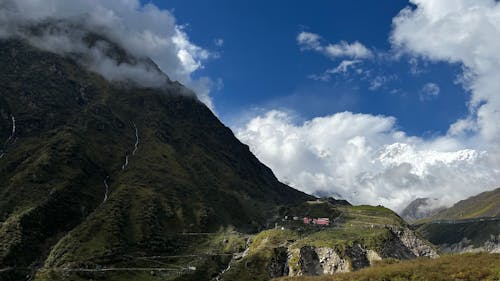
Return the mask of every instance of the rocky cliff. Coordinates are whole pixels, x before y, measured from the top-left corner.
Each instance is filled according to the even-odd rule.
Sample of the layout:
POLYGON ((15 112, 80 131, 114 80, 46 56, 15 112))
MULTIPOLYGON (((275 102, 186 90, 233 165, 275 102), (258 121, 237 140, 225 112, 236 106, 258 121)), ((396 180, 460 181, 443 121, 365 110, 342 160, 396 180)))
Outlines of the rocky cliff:
MULTIPOLYGON (((336 218, 336 223, 327 227, 303 226, 301 222, 282 223, 277 229, 264 231, 255 236, 245 255, 232 263, 231 269, 221 276, 221 280, 262 280, 286 276, 315 276, 354 271, 373 265, 376 261, 387 259, 409 260, 419 257, 436 258, 439 254, 432 244, 413 232, 405 222, 395 214, 382 207, 356 206, 341 206, 329 205, 334 207, 336 212, 331 212, 336 218)), ((315 210, 308 210, 307 206, 293 207, 288 211, 317 212, 328 209, 315 202, 309 206, 315 210)), ((325 205, 331 204, 324 201, 325 205)))

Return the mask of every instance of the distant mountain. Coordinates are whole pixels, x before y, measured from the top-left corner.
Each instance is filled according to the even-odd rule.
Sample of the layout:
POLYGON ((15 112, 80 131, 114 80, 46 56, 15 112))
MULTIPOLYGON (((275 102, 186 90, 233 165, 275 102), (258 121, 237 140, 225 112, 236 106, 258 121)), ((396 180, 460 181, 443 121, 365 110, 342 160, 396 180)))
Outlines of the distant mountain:
POLYGON ((494 190, 486 192, 481 193, 477 195, 458 202, 451 207, 444 209, 429 217, 428 219, 435 220, 443 219, 447 220, 452 219, 471 219, 485 217, 495 217, 500 216, 500 188, 494 190))
POLYGON ((444 209, 429 217, 427 217, 415 222, 416 228, 423 236, 446 252, 472 252, 477 251, 500 252, 500 188, 492 191, 485 192, 458 202, 451 207, 444 209))
POLYGON ((417 198, 408 205, 401 213, 401 217, 410 223, 418 220, 424 218, 429 217, 444 209, 445 208, 439 206, 436 199, 424 198, 417 198))

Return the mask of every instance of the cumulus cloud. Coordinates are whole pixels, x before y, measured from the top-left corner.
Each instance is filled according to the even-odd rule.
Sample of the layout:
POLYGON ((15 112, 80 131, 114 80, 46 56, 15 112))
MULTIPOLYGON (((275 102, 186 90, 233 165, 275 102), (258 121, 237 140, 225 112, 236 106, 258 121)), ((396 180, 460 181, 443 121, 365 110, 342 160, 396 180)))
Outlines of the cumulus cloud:
POLYGON ((422 88, 419 94, 419 98, 421 102, 428 101, 434 99, 438 97, 440 93, 440 86, 434 83, 426 83, 422 88))
POLYGON ((500 181, 500 173, 494 156, 485 151, 469 149, 456 140, 446 137, 429 140, 408 136, 403 132, 398 130, 393 117, 377 116, 344 112, 299 123, 290 114, 280 111, 271 111, 253 119, 237 131, 238 138, 248 144, 259 159, 272 168, 280 179, 305 192, 316 194, 338 194, 355 203, 382 204, 399 211, 417 197, 439 198, 443 204, 450 204, 480 191, 490 188, 500 181))
MULTIPOLYGON (((467 116, 451 124, 446 134, 432 138, 411 137, 399 129, 393 117, 367 115, 345 112, 301 122, 284 112, 272 111, 256 117, 237 130, 237 137, 249 144, 253 152, 265 163, 274 169, 279 178, 304 191, 319 194, 339 194, 355 203, 382 204, 399 211, 416 198, 437 198, 436 205, 449 204, 500 185, 500 79, 500 2, 492 0, 452 0, 446 1, 424 0, 409 0, 414 5, 404 9, 394 19, 390 41, 398 56, 408 56, 416 75, 420 73, 419 63, 440 62, 462 65, 463 71, 456 80, 470 93, 469 112, 467 116)), ((322 44, 321 37, 310 34, 297 41, 302 48, 326 53, 326 45, 322 44)), ((423 86, 421 93, 425 100, 439 96, 439 85, 430 83, 423 86)), ((382 87, 384 78, 374 81, 372 86, 377 89, 382 87)), ((345 54, 348 47, 338 49, 338 54, 345 54)))
POLYGON ((363 59, 367 59, 373 57, 373 52, 358 41, 351 43, 345 41, 341 41, 335 44, 323 44, 321 36, 317 34, 308 32, 300 32, 297 37, 297 42, 301 50, 311 50, 319 52, 333 59, 340 58, 363 59))
POLYGON ((0 3, 0 38, 16 36, 27 39, 35 46, 46 50, 62 54, 78 53, 86 57, 87 66, 110 80, 131 80, 145 86, 157 86, 162 84, 164 78, 147 58, 151 58, 163 72, 167 73, 169 77, 197 90, 198 97, 208 105, 212 106, 206 81, 192 79, 192 73, 203 67, 203 62, 210 58, 210 52, 192 43, 181 25, 177 25, 175 17, 169 12, 161 9, 152 4, 142 5, 139 0, 79 0, 75 1, 53 0, 5 0, 0 3), (119 61, 109 56, 110 46, 102 39, 95 44, 89 44, 88 31, 104 36, 122 47, 133 56, 140 59, 133 61, 127 60, 119 61), (34 26, 38 28, 37 32, 32 31, 34 26))

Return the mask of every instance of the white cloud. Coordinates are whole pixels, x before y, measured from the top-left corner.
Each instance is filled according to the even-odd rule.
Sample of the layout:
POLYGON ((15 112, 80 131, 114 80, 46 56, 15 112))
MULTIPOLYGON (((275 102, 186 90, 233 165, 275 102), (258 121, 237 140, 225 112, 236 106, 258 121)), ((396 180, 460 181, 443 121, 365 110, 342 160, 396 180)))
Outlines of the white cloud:
POLYGON ((323 48, 320 41, 322 37, 317 34, 312 33, 308 32, 301 32, 297 37, 297 41, 302 50, 312 50, 321 51, 323 48))
POLYGON ((428 101, 434 99, 438 97, 440 93, 440 86, 434 83, 426 83, 422 88, 419 94, 420 101, 428 101))
POLYGON ((449 204, 480 191, 493 187, 500 179, 500 171, 495 168, 496 158, 487 152, 465 148, 459 141, 448 137, 426 140, 408 136, 396 128, 395 118, 345 112, 310 120, 296 125, 294 118, 288 114, 280 111, 271 111, 263 115, 255 117, 243 127, 236 130, 238 138, 249 145, 258 158, 273 169, 281 180, 301 190, 311 193, 332 194, 336 193, 355 203, 382 204, 399 211, 414 199, 420 197, 440 198, 442 203, 449 204))
POLYGON ((373 52, 359 42, 349 43, 345 41, 341 41, 336 44, 330 44, 326 45, 322 44, 321 40, 321 36, 317 34, 308 32, 300 32, 297 37, 297 42, 301 50, 313 50, 321 53, 333 59, 340 58, 363 59, 373 58, 373 52))
POLYGON ((391 81, 398 79, 398 76, 394 74, 390 75, 379 75, 373 78, 370 82, 369 90, 374 91, 378 90, 384 86, 391 81))
POLYGON ((374 54, 362 44, 357 41, 351 44, 345 41, 341 41, 340 43, 336 44, 331 44, 325 47, 325 51, 327 55, 333 58, 342 57, 347 57, 361 59, 371 58, 374 54))
MULTIPOLYGON (((139 0, 78 0, 74 1, 56 0, 4 0, 0 5, 0 37, 13 36, 28 38, 32 44, 50 51, 62 53, 69 53, 73 51, 85 53, 91 61, 89 67, 93 70, 99 72, 109 79, 119 79, 126 78, 140 83, 159 84, 154 70, 146 63, 140 62, 119 64, 105 56, 106 49, 99 45, 89 48, 83 41, 85 35, 84 30, 89 30, 105 36, 123 47, 134 56, 141 58, 149 57, 171 78, 194 88, 202 82, 192 78, 192 73, 203 67, 203 63, 212 55, 207 51, 191 42, 182 26, 178 25, 175 18, 170 12, 160 9, 152 4, 142 5, 139 0), (65 20, 64 24, 59 22, 57 28, 46 29, 37 35, 27 32, 26 27, 43 22, 48 20, 65 20), (71 32, 66 32, 71 24, 71 32)), ((208 87, 197 87, 198 97, 208 105, 212 106, 208 87)))
POLYGON ((393 44, 400 52, 431 61, 442 61, 462 64, 464 68, 464 73, 459 79, 471 93, 471 99, 469 103, 470 114, 466 119, 467 126, 463 126, 463 120, 459 120, 457 124, 453 124, 450 129, 456 135, 459 128, 476 131, 478 139, 493 149, 498 149, 497 144, 500 140, 500 94, 500 82, 498 78, 500 74, 500 25, 500 4, 493 0, 454 0, 444 1, 422 0, 410 0, 417 8, 405 8, 394 20, 394 28, 391 38, 393 44))
POLYGON ((328 69, 321 74, 317 75, 319 74, 310 75, 309 78, 314 80, 325 81, 329 81, 332 75, 340 74, 344 75, 348 75, 351 69, 355 68, 357 74, 359 75, 363 73, 363 69, 358 67, 356 69, 356 65, 360 64, 363 62, 359 60, 342 60, 337 67, 330 69, 328 69))
POLYGON ((343 73, 347 73, 349 69, 362 62, 358 60, 344 60, 335 68, 327 71, 331 74, 343 73))

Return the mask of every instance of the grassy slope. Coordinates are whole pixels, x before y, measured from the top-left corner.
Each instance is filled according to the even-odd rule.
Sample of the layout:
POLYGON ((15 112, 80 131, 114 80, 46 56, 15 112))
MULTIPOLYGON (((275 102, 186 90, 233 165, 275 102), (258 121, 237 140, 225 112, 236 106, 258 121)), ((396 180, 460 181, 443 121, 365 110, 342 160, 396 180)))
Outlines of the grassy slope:
POLYGON ((283 278, 278 280, 289 281, 300 280, 309 281, 378 281, 383 281, 387 280, 398 281, 448 281, 452 280, 469 281, 496 281, 500 280, 500 254, 465 254, 459 255, 444 256, 435 260, 421 259, 400 262, 390 261, 384 261, 372 267, 355 272, 338 274, 332 276, 283 278))

